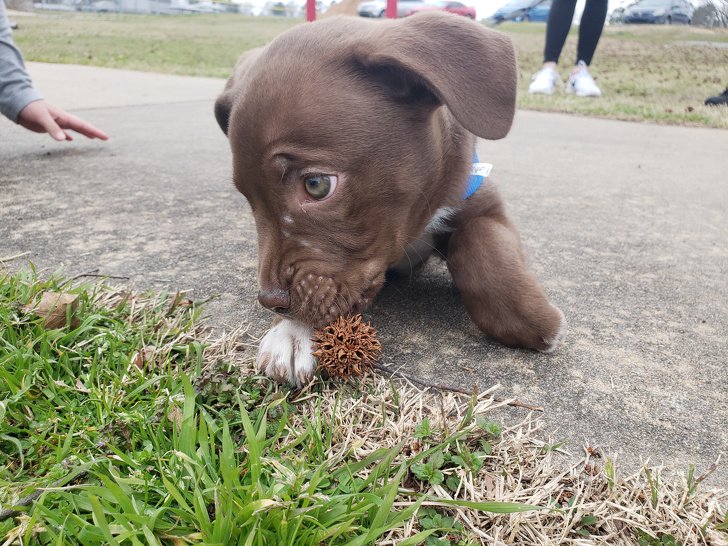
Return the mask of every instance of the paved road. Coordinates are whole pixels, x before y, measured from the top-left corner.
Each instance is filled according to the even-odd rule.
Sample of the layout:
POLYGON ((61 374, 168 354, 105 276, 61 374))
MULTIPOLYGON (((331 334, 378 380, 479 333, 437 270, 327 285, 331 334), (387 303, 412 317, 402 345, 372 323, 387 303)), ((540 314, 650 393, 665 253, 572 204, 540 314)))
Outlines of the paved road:
MULTIPOLYGON (((466 387, 503 384, 502 392, 545 407, 550 433, 567 440, 576 454, 585 442, 612 449, 627 469, 647 457, 681 471, 694 462, 701 473, 719 454, 728 455, 728 213, 728 131, 655 126, 521 111, 507 140, 480 144, 480 157, 495 164, 493 177, 500 184, 521 230, 533 266, 553 299, 564 311, 572 327, 566 345, 553 357, 509 349, 485 340, 468 320, 442 264, 432 263, 413 281, 388 287, 368 316, 380 331, 385 348, 385 363, 402 365, 411 372, 466 387)), ((207 309, 213 323, 224 330, 249 322, 252 333, 263 333, 269 317, 254 304, 256 259, 254 226, 247 206, 231 185, 229 149, 212 116, 212 103, 223 81, 30 63, 31 73, 50 99, 80 113, 113 136, 108 143, 81 141, 59 144, 0 120, 0 258, 28 251, 36 266, 73 275, 97 269, 103 274, 124 276, 138 288, 191 290, 196 298, 218 297, 207 309)), ((708 483, 728 487, 728 460, 708 483)))

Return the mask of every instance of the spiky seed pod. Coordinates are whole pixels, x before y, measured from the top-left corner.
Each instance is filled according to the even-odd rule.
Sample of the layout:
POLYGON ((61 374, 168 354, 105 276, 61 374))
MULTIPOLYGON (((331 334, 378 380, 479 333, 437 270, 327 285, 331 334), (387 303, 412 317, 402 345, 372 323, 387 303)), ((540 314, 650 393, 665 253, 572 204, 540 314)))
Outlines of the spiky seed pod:
POLYGON ((364 323, 361 313, 351 317, 340 317, 330 324, 314 332, 315 351, 311 354, 318 359, 319 370, 326 373, 330 378, 347 379, 354 377, 360 377, 370 370, 381 353, 381 344, 376 336, 376 330, 368 323, 364 323))

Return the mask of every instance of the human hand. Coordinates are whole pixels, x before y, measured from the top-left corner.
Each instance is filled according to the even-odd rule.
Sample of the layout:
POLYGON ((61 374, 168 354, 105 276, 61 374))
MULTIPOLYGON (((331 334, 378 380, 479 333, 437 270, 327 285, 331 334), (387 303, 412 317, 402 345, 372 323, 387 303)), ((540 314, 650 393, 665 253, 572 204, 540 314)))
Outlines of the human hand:
POLYGON ((38 100, 30 103, 21 110, 17 123, 29 130, 40 133, 47 133, 57 141, 72 141, 74 137, 65 129, 77 132, 91 139, 96 138, 107 141, 108 136, 102 131, 78 117, 68 113, 44 100, 38 100))

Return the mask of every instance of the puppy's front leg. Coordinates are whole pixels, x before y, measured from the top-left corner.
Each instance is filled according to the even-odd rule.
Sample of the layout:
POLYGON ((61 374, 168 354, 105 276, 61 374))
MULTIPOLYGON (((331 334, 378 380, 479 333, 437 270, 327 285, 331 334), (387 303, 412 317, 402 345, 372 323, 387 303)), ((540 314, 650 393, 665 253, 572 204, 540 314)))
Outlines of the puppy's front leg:
POLYGON ((312 328, 296 321, 285 319, 276 319, 272 327, 262 340, 258 351, 257 362, 259 369, 268 376, 280 382, 286 382, 299 387, 307 383, 312 379, 316 369, 316 360, 312 355, 313 336, 314 332, 312 328))
POLYGON ((505 344, 550 352, 556 349, 566 333, 566 322, 560 310, 551 304, 536 278, 526 267, 517 230, 506 216, 498 214, 493 216, 480 216, 465 221, 450 237, 448 248, 448 267, 470 316, 481 330, 505 344))

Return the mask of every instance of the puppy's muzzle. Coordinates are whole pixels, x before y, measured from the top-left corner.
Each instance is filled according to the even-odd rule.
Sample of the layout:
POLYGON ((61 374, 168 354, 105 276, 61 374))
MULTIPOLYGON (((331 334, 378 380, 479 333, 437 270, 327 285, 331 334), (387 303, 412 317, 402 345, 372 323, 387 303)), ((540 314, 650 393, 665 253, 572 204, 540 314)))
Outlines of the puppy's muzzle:
POLYGON ((274 288, 270 289, 259 291, 258 300, 263 306, 277 314, 286 315, 289 313, 291 304, 290 293, 289 291, 278 288, 274 288))

